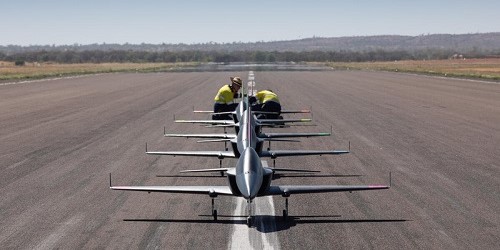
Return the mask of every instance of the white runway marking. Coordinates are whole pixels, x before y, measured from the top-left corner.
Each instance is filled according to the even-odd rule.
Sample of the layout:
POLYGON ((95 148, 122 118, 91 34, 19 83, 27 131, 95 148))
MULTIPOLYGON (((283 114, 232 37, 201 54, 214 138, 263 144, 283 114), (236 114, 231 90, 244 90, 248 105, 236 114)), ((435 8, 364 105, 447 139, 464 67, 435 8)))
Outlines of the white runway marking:
MULTIPOLYGON (((276 225, 274 219, 275 211, 272 197, 267 196, 265 197, 259 197, 254 200, 252 206, 254 212, 255 218, 253 226, 249 228, 246 224, 235 224, 229 244, 228 249, 280 249, 280 246, 276 230, 276 225)), ((247 212, 246 209, 246 200, 238 197, 236 209, 233 214, 237 220, 242 220, 246 221, 247 212)), ((262 161, 264 167, 267 167, 267 161, 262 161)))
MULTIPOLYGON (((272 197, 269 196, 265 197, 259 197, 255 199, 252 204, 254 219, 252 227, 248 227, 246 223, 234 225, 231 240, 230 238, 228 249, 280 249, 280 246, 276 231, 275 215, 275 211, 272 197)), ((246 222, 246 218, 248 214, 246 200, 242 198, 237 198, 237 205, 233 215, 238 220, 242 220, 246 222)), ((255 91, 255 79, 253 71, 249 71, 249 76, 248 89, 255 91)), ((262 161, 263 167, 268 167, 267 161, 262 161)), ((249 94, 253 95, 256 93, 251 93, 249 94)))
POLYGON ((47 237, 40 243, 35 247, 32 249, 52 249, 56 248, 56 244, 65 237, 66 234, 70 233, 70 230, 78 224, 83 218, 83 216, 77 215, 76 215, 71 218, 63 223, 47 237))
POLYGON ((52 78, 48 78, 33 80, 27 80, 15 82, 12 82, 0 83, 0 86, 14 85, 19 84, 33 83, 50 81, 64 79, 71 79, 84 77, 96 75, 101 75, 101 73, 97 74, 79 75, 74 76, 58 77, 52 78))
POLYGON ((256 94, 257 90, 255 88, 255 77, 253 71, 249 71, 248 80, 248 94, 252 96, 254 96, 256 94))

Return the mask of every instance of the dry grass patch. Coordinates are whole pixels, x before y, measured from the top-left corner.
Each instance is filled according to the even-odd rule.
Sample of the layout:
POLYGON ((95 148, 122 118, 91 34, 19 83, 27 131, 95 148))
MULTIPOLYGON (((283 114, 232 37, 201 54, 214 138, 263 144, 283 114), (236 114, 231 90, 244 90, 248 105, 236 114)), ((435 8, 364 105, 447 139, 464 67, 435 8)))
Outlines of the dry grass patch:
POLYGON ((194 64, 164 63, 108 63, 94 64, 90 63, 78 64, 36 63, 28 62, 23 66, 15 66, 13 62, 0 62, 0 80, 36 79, 50 77, 88 74, 118 72, 129 72, 134 71, 143 72, 167 70, 178 67, 192 66, 194 64))
POLYGON ((454 60, 438 60, 416 61, 404 61, 382 62, 371 62, 349 63, 336 62, 327 64, 333 68, 349 69, 378 70, 387 71, 405 72, 418 73, 456 77, 476 78, 494 80, 500 80, 500 58, 495 58, 493 59, 476 59, 454 60))

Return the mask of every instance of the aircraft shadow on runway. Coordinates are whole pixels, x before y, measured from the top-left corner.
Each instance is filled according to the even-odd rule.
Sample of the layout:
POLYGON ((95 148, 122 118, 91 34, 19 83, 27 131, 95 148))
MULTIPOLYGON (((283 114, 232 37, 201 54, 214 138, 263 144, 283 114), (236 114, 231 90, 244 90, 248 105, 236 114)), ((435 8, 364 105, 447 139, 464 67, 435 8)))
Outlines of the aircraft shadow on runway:
MULTIPOLYGON (((260 232, 267 233, 282 231, 301 224, 339 224, 362 223, 394 223, 412 221, 405 219, 334 219, 342 216, 340 215, 307 215, 289 216, 287 220, 284 220, 282 216, 264 215, 255 215, 255 222, 252 227, 260 232)), ((145 222, 149 223, 153 222, 166 223, 178 223, 201 224, 235 224, 246 225, 246 216, 222 215, 218 215, 219 219, 216 221, 209 219, 125 219, 122 221, 131 222, 145 222)), ((213 218, 212 215, 198 215, 201 217, 213 218)))

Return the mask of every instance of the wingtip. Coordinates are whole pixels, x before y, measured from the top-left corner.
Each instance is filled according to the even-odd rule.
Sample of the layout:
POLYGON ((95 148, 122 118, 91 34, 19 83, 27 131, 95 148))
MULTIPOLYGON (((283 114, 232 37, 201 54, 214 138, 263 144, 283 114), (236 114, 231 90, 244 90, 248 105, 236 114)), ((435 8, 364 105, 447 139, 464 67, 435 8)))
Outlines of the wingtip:
POLYGON ((392 171, 390 171, 389 174, 389 189, 392 185, 392 171))

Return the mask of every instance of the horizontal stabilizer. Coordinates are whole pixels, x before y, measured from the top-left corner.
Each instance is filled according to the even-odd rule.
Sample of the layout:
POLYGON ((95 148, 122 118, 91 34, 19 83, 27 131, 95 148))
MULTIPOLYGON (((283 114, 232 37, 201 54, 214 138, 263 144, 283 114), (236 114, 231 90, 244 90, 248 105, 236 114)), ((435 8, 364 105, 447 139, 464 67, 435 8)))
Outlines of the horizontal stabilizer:
POLYGON ((318 173, 322 171, 316 170, 311 170, 297 169, 281 168, 268 168, 274 172, 295 172, 312 173, 318 173))
POLYGON ((274 150, 270 151, 262 151, 261 155, 259 156, 264 157, 269 157, 274 158, 286 156, 295 156, 316 155, 336 155, 349 153, 349 151, 339 150, 274 150))
POLYGON ((161 155, 182 156, 189 156, 210 157, 217 157, 220 159, 227 158, 225 157, 231 158, 235 158, 235 156, 234 152, 230 151, 157 151, 155 152, 146 152, 146 154, 151 155, 161 155))

